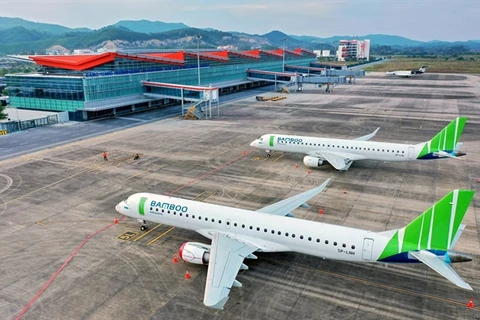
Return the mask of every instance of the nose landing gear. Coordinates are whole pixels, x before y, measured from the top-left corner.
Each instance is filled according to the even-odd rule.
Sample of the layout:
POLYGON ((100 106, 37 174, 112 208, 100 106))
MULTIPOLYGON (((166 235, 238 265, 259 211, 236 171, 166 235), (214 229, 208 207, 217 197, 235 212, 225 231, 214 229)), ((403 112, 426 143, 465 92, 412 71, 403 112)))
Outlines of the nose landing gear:
POLYGON ((148 226, 146 220, 137 219, 142 223, 144 224, 140 227, 141 232, 142 231, 146 231, 148 228, 148 226))

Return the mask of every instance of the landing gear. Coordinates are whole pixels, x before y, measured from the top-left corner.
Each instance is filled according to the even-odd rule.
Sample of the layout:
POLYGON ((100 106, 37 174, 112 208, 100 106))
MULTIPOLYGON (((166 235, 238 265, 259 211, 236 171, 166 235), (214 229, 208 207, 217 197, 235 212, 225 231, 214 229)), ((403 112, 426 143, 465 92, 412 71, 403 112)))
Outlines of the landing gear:
POLYGON ((272 155, 272 154, 271 150, 266 150, 267 156, 269 159, 272 155))
POLYGON ((137 220, 143 224, 140 228, 142 230, 140 231, 144 231, 148 229, 148 226, 146 220, 143 220, 139 219, 137 220))

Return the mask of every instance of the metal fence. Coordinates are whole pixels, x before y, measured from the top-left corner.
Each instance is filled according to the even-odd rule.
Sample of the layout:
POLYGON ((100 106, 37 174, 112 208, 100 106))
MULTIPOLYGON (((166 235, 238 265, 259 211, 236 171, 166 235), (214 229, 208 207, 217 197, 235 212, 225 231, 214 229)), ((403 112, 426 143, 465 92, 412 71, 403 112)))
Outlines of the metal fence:
POLYGON ((8 133, 17 131, 21 130, 25 130, 41 126, 57 124, 58 122, 58 115, 52 115, 45 117, 36 119, 20 121, 20 122, 16 121, 4 122, 0 123, 0 132, 5 131, 8 133))

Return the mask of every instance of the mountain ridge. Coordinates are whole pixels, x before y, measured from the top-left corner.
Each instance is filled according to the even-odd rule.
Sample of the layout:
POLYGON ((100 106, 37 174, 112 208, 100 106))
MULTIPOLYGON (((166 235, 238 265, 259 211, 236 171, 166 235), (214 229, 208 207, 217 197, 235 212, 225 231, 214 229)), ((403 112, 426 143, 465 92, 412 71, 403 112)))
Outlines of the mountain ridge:
POLYGON ((222 31, 211 28, 193 28, 182 23, 168 23, 160 21, 140 20, 122 20, 114 24, 95 30, 91 30, 87 28, 69 28, 58 25, 38 23, 18 18, 0 18, 0 53, 8 54, 29 53, 44 53, 48 49, 58 45, 71 50, 75 49, 110 50, 135 49, 163 49, 196 48, 197 44, 196 36, 201 36, 199 46, 204 49, 208 48, 227 47, 235 49, 244 50, 255 48, 270 49, 285 47, 289 49, 301 47, 310 50, 335 50, 339 40, 360 39, 370 39, 372 48, 386 46, 412 48, 416 47, 435 48, 445 46, 463 46, 468 49, 480 50, 480 40, 475 40, 451 42, 435 40, 424 42, 394 35, 370 34, 361 37, 347 36, 334 36, 326 38, 304 35, 289 35, 277 29, 264 34, 251 34, 235 31, 222 31))

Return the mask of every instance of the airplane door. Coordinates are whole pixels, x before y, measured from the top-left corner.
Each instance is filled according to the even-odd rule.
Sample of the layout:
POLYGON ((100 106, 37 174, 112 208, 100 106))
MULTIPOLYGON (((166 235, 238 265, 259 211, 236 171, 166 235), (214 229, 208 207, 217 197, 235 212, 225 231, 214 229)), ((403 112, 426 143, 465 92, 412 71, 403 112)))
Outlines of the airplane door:
POLYGON ((413 159, 414 155, 414 147, 409 147, 408 152, 408 159, 413 159))
POLYGON ((365 238, 364 241, 362 254, 362 258, 367 261, 373 260, 372 259, 372 252, 373 248, 374 240, 369 238, 365 238))
POLYGON ((229 229, 230 229, 231 222, 230 219, 227 219, 226 222, 226 228, 229 229))

